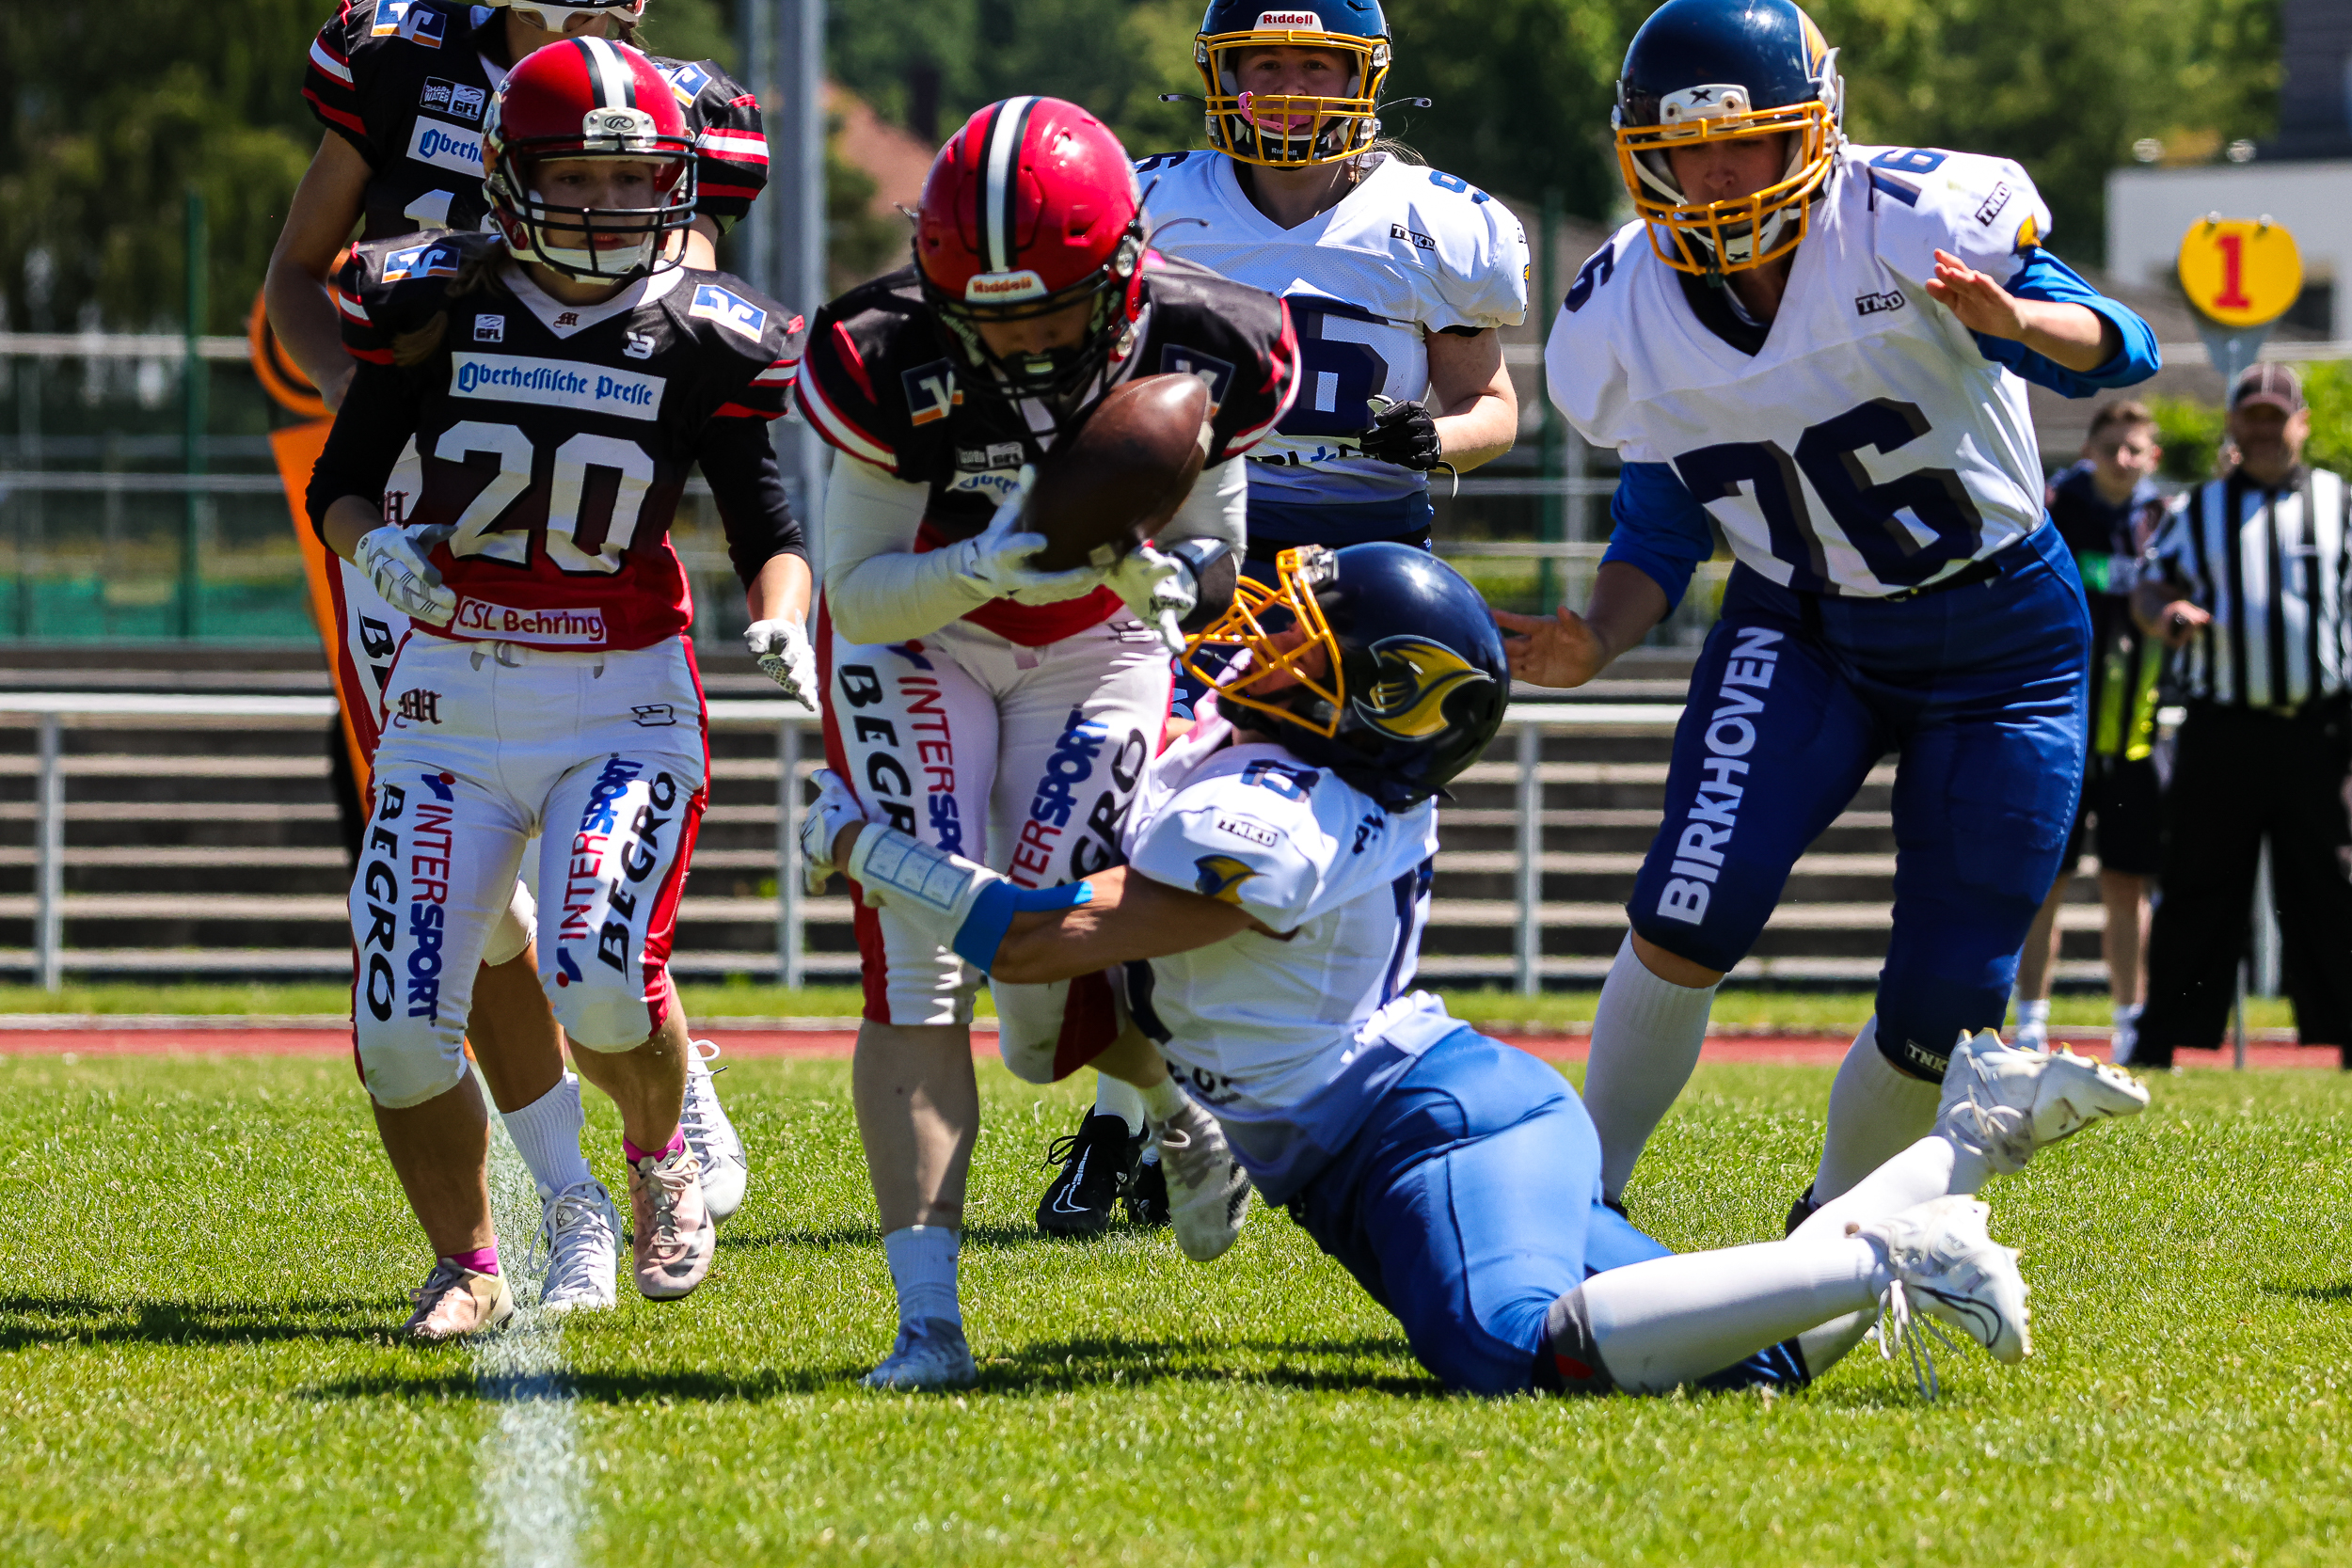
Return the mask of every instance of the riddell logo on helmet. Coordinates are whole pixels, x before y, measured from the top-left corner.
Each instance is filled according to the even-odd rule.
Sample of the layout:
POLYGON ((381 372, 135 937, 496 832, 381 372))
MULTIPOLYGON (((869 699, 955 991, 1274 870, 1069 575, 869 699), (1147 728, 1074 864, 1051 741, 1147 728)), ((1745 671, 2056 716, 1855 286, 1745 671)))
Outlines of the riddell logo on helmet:
POLYGON ((966 301, 993 303, 1017 301, 1042 297, 1049 292, 1037 273, 1029 268, 1013 271, 979 274, 968 280, 965 291, 966 301))
POLYGON ((1253 30, 1285 29, 1304 28, 1321 30, 1322 24, 1319 13, 1306 10, 1281 10, 1260 13, 1253 30))

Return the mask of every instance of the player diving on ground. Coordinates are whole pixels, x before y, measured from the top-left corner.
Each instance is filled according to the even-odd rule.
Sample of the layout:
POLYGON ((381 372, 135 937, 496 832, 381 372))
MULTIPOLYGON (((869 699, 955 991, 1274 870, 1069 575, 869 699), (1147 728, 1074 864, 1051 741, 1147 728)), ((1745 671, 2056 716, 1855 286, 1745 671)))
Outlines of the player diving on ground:
POLYGON ((1211 1108, 1250 1177, 1402 1323, 1417 1358, 1450 1386, 1484 1393, 1804 1385, 1890 1313, 1889 1340, 1912 1309, 1956 1327, 2008 1363, 2029 1350, 2025 1284, 1969 1195, 2050 1141, 2145 1106, 2146 1090, 2104 1063, 2005 1048, 1988 1032, 1955 1051, 1934 1127, 1783 1241, 1676 1257, 1603 1202, 1600 1145, 1579 1098, 1554 1069, 1456 1022, 1413 981, 1437 841, 1436 793, 1481 753, 1501 724, 1509 682, 1502 644, 1476 591, 1443 562, 1401 545, 1286 551, 1277 589, 1244 582, 1234 608, 1194 646, 1240 656, 1212 679, 1216 710, 1149 768, 1124 832, 1127 863, 1062 888, 1036 892, 876 821, 829 775, 802 836, 812 867, 840 866, 878 903, 1000 979, 1036 983, 1124 965, 1126 1004, 1190 1094, 1211 1108))
POLYGON ((1645 1140, 1695 1066, 1715 985, 1752 948, 1800 855, 1844 809, 1882 756, 1896 753, 1894 923, 1875 1007, 1836 1076, 1819 1174, 1790 1219, 1844 1193, 1931 1126, 1954 1043, 2003 1019, 2022 945, 2072 826, 2083 751, 2088 613, 2072 557, 2046 515, 2026 381, 2075 397, 2145 379, 2158 363, 2147 324, 2090 288, 2042 246, 2050 216, 2017 163, 1969 153, 1845 144, 1835 51, 1790 0, 1669 0, 1630 43, 1613 116, 1620 168, 1638 214, 1581 267, 1546 349, 1549 392, 1584 438, 1621 454, 1612 540, 1582 616, 1562 607, 1553 620, 1502 613, 1514 675, 1543 686, 1582 686, 1672 611, 1721 533, 1736 559, 1718 621, 1695 666, 1666 788, 1664 820, 1629 901, 1629 928, 1597 1005, 1586 1096, 1601 1138, 1603 1191, 1617 1199, 1645 1140))

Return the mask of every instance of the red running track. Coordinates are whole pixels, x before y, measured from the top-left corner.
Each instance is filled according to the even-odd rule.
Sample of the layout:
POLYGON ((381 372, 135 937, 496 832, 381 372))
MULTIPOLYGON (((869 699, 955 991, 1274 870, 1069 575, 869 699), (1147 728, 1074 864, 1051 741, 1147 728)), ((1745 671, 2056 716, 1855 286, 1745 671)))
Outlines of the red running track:
MULTIPOLYGON (((224 1029, 167 1025, 131 1028, 75 1028, 0 1031, 0 1055, 89 1056, 163 1055, 335 1056, 350 1052, 348 1031, 315 1027, 246 1027, 224 1029)), ((1702 1052, 1703 1062, 1828 1066, 1840 1060, 1851 1042, 1848 1037, 1724 1035, 1710 1037, 1702 1052)), ((847 1058, 854 1042, 854 1031, 835 1028, 733 1030, 710 1023, 702 1031, 737 1057, 847 1058)), ((2249 1046, 2249 1067, 2266 1069, 2335 1068, 2340 1058, 2334 1047, 2305 1048, 2265 1041, 2249 1046)), ((1504 1035, 1495 1037, 1549 1060, 1581 1063, 1589 1052, 1589 1035, 1504 1035)), ((2224 1052, 2183 1052, 2179 1063, 2191 1068, 2229 1068, 2232 1056, 2224 1052)), ((2084 1038, 2070 1041, 2082 1054, 2106 1056, 2106 1041, 2084 1038)), ((992 1034, 975 1033, 975 1055, 993 1055, 995 1047, 992 1034)))

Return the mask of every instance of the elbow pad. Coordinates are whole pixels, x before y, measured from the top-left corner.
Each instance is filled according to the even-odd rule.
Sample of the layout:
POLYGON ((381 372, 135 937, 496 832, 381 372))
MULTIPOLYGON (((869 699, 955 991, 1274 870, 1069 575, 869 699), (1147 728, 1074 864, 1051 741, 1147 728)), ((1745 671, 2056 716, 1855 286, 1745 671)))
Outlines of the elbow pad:
POLYGON ((1238 575, 1238 558, 1232 546, 1220 539, 1199 537, 1180 541, 1164 552, 1184 568, 1196 599, 1195 609, 1178 622, 1180 631, 1187 635, 1197 634, 1220 618, 1232 605, 1238 575))

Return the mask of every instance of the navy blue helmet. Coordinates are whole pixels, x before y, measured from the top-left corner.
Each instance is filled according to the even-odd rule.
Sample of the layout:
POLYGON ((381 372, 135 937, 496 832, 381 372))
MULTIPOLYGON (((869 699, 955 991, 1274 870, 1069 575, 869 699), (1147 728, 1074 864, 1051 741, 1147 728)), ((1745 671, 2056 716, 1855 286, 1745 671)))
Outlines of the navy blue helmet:
POLYGON ((1842 87, 1833 50, 1812 20, 1791 0, 1669 0, 1646 20, 1628 48, 1613 119, 1621 174, 1660 259, 1679 271, 1713 277, 1764 264, 1794 248, 1805 231, 1811 203, 1823 190, 1842 139, 1842 87), (1722 201, 1692 200, 1672 173, 1671 151, 1677 147, 1785 136, 1788 157, 1777 180, 1756 192, 1722 201))
POLYGON ((1214 689, 1232 721, 1275 736, 1300 759, 1330 769, 1391 811, 1407 809, 1439 791, 1482 753, 1502 725, 1511 679, 1501 636, 1482 596, 1460 574, 1427 552, 1402 544, 1375 543, 1333 549, 1310 546, 1281 552, 1273 587, 1244 578, 1230 610, 1187 645, 1186 667, 1214 689), (1212 673, 1203 649, 1226 653, 1229 660, 1212 673))
POLYGON ((1378 134, 1377 95, 1391 65, 1391 39, 1376 0, 1211 0, 1196 39, 1196 61, 1205 94, 1207 135, 1212 146, 1244 162, 1288 167, 1344 160, 1368 150, 1378 134), (1240 79, 1238 66, 1248 51, 1271 47, 1311 48, 1334 53, 1349 63, 1349 76, 1333 93, 1315 96, 1252 94, 1240 79))

